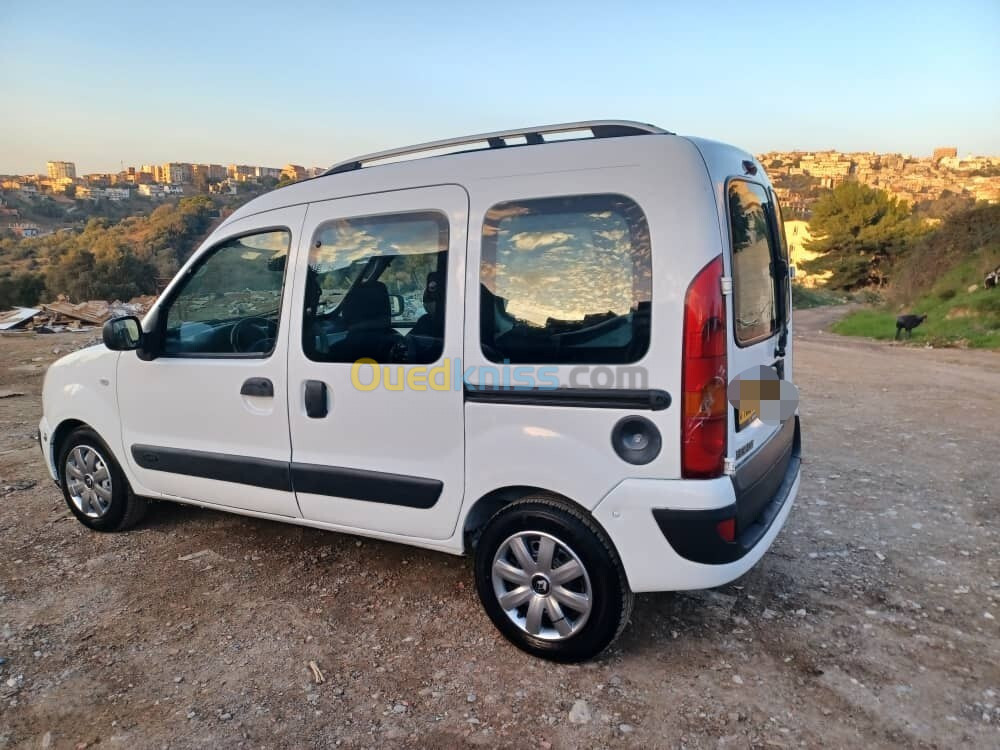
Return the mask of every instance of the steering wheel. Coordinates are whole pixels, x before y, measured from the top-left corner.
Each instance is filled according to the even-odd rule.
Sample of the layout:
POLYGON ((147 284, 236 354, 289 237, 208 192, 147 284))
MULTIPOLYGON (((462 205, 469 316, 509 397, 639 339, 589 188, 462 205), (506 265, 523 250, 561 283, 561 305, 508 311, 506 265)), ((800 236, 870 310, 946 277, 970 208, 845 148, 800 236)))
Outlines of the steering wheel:
POLYGON ((234 352, 241 353, 267 352, 272 348, 277 332, 277 324, 272 320, 258 316, 251 316, 239 320, 231 329, 230 340, 234 352))

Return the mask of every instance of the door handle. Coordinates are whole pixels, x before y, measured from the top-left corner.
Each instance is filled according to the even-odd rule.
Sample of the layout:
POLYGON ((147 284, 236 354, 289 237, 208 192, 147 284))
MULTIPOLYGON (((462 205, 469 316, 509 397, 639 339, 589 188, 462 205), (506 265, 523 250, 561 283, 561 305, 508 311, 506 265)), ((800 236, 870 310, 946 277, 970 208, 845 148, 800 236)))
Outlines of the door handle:
POLYGON ((323 381, 311 380, 306 380, 305 385, 304 401, 307 416, 310 418, 322 418, 326 417, 328 413, 327 398, 327 389, 326 385, 323 381))
POLYGON ((273 383, 270 379, 261 377, 248 378, 243 384, 240 391, 241 395, 260 397, 274 397, 273 383))

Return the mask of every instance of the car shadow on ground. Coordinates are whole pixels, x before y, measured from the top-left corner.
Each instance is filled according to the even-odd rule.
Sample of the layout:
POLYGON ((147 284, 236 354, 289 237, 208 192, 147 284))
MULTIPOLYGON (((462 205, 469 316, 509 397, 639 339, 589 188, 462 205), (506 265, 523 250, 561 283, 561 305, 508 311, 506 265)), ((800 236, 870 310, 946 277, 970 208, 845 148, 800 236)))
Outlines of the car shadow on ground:
MULTIPOLYGON (((309 557, 324 554, 331 565, 348 557, 358 564, 350 570, 392 570, 404 585, 406 577, 412 577, 412 586, 419 589, 432 569, 436 580, 458 596, 476 600, 471 561, 467 556, 456 562, 450 555, 389 542, 170 502, 152 502, 150 512, 138 529, 158 533, 184 535, 192 540, 192 549, 229 547, 228 554, 232 557, 234 545, 279 566, 290 557, 309 557)), ((638 659, 670 660, 679 648, 696 648, 739 630, 763 627, 773 611, 798 606, 789 595, 790 581, 782 569, 783 560, 769 562, 766 557, 763 563, 729 585, 707 590, 637 594, 630 622, 612 651, 598 657, 599 661, 616 655, 629 660, 638 659)), ((810 582, 796 579, 794 589, 808 589, 810 582)), ((483 613, 483 628, 490 627, 483 613)))

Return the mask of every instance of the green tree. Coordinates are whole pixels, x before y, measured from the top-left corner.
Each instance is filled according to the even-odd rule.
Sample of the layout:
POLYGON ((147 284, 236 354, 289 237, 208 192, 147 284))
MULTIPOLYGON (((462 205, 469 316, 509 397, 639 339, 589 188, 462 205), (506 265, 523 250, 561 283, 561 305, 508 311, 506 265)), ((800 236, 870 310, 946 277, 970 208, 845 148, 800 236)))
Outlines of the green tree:
POLYGON ((37 304, 45 287, 45 278, 42 274, 32 273, 23 273, 5 278, 0 278, 0 311, 15 306, 24 306, 29 307, 37 304))
POLYGON ((95 277, 92 290, 94 298, 110 300, 127 300, 142 294, 155 293, 157 270, 154 264, 139 257, 125 248, 121 248, 114 256, 97 262, 94 271, 95 277))
POLYGON ((54 298, 59 294, 64 294, 74 301, 85 301, 93 298, 96 263, 94 255, 87 250, 76 250, 62 256, 60 260, 50 268, 46 278, 46 287, 49 297, 54 298))
POLYGON ((812 272, 833 271, 827 285, 834 289, 851 290, 867 286, 884 286, 890 276, 893 264, 919 232, 919 224, 912 216, 908 204, 890 196, 884 191, 873 189, 857 182, 845 182, 816 201, 812 208, 809 230, 814 239, 805 244, 806 249, 821 254, 816 258, 803 264, 806 270, 812 272))

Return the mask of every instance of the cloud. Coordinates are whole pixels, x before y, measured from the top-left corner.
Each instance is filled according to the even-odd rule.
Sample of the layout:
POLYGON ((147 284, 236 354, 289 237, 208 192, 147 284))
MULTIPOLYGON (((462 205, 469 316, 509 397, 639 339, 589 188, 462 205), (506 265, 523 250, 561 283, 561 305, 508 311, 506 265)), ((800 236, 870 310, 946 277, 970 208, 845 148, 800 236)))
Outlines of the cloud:
POLYGON ((540 247, 562 244, 573 239, 573 235, 565 232, 557 231, 525 231, 513 235, 510 240, 514 247, 519 250, 526 251, 534 250, 540 247))
POLYGON ((625 238, 627 233, 625 229, 619 229, 617 230, 610 230, 594 231, 594 235, 615 243, 619 242, 625 238))

